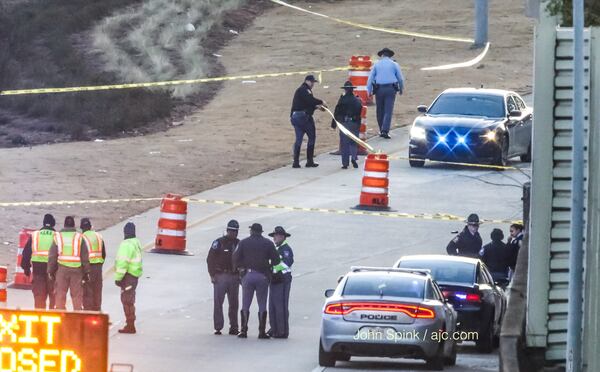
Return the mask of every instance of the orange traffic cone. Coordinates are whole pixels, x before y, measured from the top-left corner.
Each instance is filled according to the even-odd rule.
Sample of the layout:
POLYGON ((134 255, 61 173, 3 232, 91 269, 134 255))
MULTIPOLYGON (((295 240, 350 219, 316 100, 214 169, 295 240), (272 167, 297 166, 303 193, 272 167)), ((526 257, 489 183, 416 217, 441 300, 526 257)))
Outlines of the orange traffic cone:
POLYGON ((7 278, 8 270, 6 266, 0 266, 0 308, 6 307, 7 297, 7 278))
POLYGON ((389 171, 389 161, 387 155, 383 154, 368 154, 365 160, 364 171, 362 182, 362 186, 360 198, 360 204, 355 207, 355 209, 382 211, 390 211, 388 193, 389 181, 388 177, 389 171))
POLYGON ((372 99, 368 95, 367 86, 368 78, 370 74, 372 63, 370 56, 352 56, 349 62, 349 79, 353 86, 356 86, 356 94, 361 100, 363 105, 372 104, 372 99))
POLYGON ((23 228, 19 233, 19 244, 17 258, 17 262, 14 275, 14 280, 10 283, 9 288, 22 289, 31 289, 32 285, 32 276, 26 276, 21 266, 23 250, 34 229, 23 228))
POLYGON ((155 241, 155 248, 150 251, 153 253, 188 255, 192 255, 186 249, 187 202, 182 200, 182 196, 173 194, 168 194, 161 200, 160 215, 158 223, 158 232, 155 241))

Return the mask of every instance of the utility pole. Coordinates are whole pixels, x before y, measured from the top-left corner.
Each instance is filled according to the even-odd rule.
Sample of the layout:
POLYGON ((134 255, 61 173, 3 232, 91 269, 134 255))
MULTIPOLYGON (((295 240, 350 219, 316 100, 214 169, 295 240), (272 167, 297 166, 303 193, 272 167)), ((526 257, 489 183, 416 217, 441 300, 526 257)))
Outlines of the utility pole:
POLYGON ((584 210, 584 102, 583 98, 584 64, 583 48, 584 42, 584 7, 583 0, 573 0, 573 43, 574 47, 573 70, 573 99, 572 162, 572 189, 570 250, 569 259, 569 292, 567 330, 567 372, 582 372, 582 332, 583 300, 583 218, 584 210))
POLYGON ((475 36, 474 41, 473 48, 479 48, 483 47, 487 44, 488 40, 488 28, 489 0, 475 0, 475 36))

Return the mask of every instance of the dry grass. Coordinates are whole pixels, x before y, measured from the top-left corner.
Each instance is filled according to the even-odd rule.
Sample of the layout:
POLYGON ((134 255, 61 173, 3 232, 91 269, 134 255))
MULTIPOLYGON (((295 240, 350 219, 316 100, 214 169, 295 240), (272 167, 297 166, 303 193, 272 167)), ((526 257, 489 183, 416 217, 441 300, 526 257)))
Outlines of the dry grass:
MULTIPOLYGON (((243 0, 184 0, 175 2, 168 0, 151 0, 139 6, 129 8, 105 19, 93 29, 91 38, 93 47, 102 63, 105 71, 116 74, 122 81, 144 81, 195 78, 206 76, 210 69, 204 58, 203 41, 215 23, 220 21, 223 12, 237 8, 243 4, 243 0), (186 31, 187 24, 194 25, 195 31, 186 31)), ((198 92, 202 86, 179 86, 172 89, 173 96, 179 98, 198 92)))

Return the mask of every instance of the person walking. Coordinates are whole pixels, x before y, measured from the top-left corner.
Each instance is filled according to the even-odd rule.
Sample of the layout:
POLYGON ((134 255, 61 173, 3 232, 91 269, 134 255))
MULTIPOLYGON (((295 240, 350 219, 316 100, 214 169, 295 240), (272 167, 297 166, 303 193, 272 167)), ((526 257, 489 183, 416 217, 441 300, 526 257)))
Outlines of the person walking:
POLYGON ((490 271, 495 282, 502 282, 508 280, 509 270, 512 263, 512 253, 507 245, 503 241, 504 235, 501 229, 494 228, 490 236, 492 241, 484 246, 483 246, 481 254, 482 261, 484 262, 490 271))
POLYGON ((237 273, 234 269, 232 256, 234 251, 240 242, 238 238, 239 223, 235 220, 228 221, 225 235, 213 241, 212 245, 208 252, 207 260, 208 272, 210 276, 214 295, 213 299, 214 305, 213 312, 214 334, 221 335, 221 330, 224 326, 223 305, 226 295, 228 302, 229 330, 230 335, 238 335, 238 323, 239 291, 240 279, 237 273))
POLYGON ((380 58, 380 60, 374 64, 369 75, 367 85, 367 89, 369 96, 375 95, 377 120, 380 132, 380 136, 387 139, 391 138, 389 134, 395 100, 396 93, 402 95, 404 90, 404 78, 400 66, 392 58, 395 53, 388 48, 384 48, 377 53, 380 58))
POLYGON ((254 223, 250 228, 250 236, 240 241, 238 246, 233 255, 234 268, 240 272, 242 276, 242 299, 241 322, 241 330, 238 337, 243 338, 247 338, 249 315, 249 311, 255 292, 257 300, 259 311, 258 315, 259 319, 259 339, 266 339, 270 337, 266 334, 267 310, 267 300, 270 277, 273 266, 280 264, 280 258, 274 244, 268 239, 262 236, 263 229, 260 224, 254 223))
POLYGON ((87 238, 89 243, 88 249, 89 253, 90 269, 90 279, 84 287, 83 302, 83 306, 84 310, 93 311, 101 311, 103 280, 103 266, 106 256, 105 242, 101 234, 93 230, 91 222, 89 218, 82 218, 80 222, 80 226, 83 236, 87 238))
POLYGON ((33 272, 32 283, 32 291, 34 298, 34 305, 36 309, 54 309, 55 305, 54 282, 50 280, 47 274, 48 270, 48 255, 54 241, 56 233, 54 229, 55 223, 55 219, 52 214, 46 214, 43 219, 43 227, 36 231, 32 232, 25 245, 22 254, 21 267, 28 278, 33 272))
POLYGON ((313 96, 312 90, 314 86, 319 81, 312 75, 307 75, 304 80, 303 84, 296 90, 293 98, 290 116, 292 125, 295 131, 295 141, 293 149, 293 168, 300 168, 300 152, 305 133, 308 137, 307 152, 307 158, 306 167, 318 167, 318 163, 314 163, 314 153, 316 138, 316 130, 313 116, 314 112, 317 108, 324 110, 326 103, 322 100, 318 99, 313 96))
POLYGON ((121 299, 126 319, 126 324, 122 329, 118 330, 119 333, 132 334, 136 334, 135 322, 136 318, 135 311, 136 291, 139 279, 143 273, 142 256, 142 244, 136 236, 136 228, 134 222, 128 222, 124 227, 124 239, 118 249, 115 261, 115 284, 121 288, 121 299))
MULTIPOLYGON (((336 120, 342 124, 347 129, 358 138, 359 137, 362 105, 360 99, 353 94, 355 88, 350 81, 346 81, 342 88, 345 92, 339 99, 334 111, 335 120, 332 119, 331 128, 337 127, 336 120)), ((351 160, 353 168, 358 168, 358 144, 340 130, 340 136, 342 169, 347 169, 351 160)))
POLYGON ((272 237, 279 255, 281 262, 273 267, 273 274, 269 289, 269 321, 270 325, 269 336, 276 338, 288 338, 289 334, 289 301, 292 278, 291 267, 294 262, 294 256, 291 248, 286 241, 291 235, 281 226, 277 226, 269 236, 272 237))
POLYGON ((482 247, 482 239, 478 231, 479 230, 480 222, 479 218, 477 214, 470 214, 467 219, 467 224, 461 232, 453 239, 449 243, 447 247, 447 253, 450 255, 467 256, 465 257, 479 258, 479 253, 482 247))
POLYGON ((51 247, 49 252, 48 273, 49 279, 56 282, 55 309, 66 310, 66 300, 67 292, 70 292, 74 312, 83 310, 83 286, 87 284, 90 280, 90 273, 89 253, 88 248, 90 244, 87 238, 82 234, 76 231, 74 218, 71 216, 66 216, 64 223, 64 227, 61 231, 55 235, 55 240, 51 247))

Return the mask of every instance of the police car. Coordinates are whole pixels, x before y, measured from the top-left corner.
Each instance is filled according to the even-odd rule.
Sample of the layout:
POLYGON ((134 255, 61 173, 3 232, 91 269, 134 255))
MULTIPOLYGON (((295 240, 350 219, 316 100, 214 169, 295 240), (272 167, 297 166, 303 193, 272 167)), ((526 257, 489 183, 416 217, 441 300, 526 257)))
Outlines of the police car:
POLYGON ((457 320, 456 313, 451 305, 445 301, 442 293, 427 270, 361 267, 352 267, 351 271, 341 279, 336 289, 330 289, 325 292, 327 299, 323 308, 319 353, 319 365, 326 367, 333 367, 337 361, 349 361, 352 356, 361 356, 424 359, 430 369, 442 370, 445 365, 454 365, 456 361, 456 342, 446 336, 455 332, 457 320))

